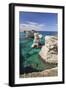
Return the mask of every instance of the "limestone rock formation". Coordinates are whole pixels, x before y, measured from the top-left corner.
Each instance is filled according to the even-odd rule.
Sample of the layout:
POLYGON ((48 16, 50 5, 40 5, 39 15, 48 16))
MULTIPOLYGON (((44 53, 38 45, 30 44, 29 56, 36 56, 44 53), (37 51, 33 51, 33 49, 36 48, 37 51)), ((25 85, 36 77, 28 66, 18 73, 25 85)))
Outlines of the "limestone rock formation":
POLYGON ((45 61, 49 63, 58 63, 58 40, 57 36, 46 36, 45 39, 45 45, 42 47, 40 52, 39 53, 40 57, 45 61))
POLYGON ((24 32, 26 33, 26 38, 30 38, 34 37, 34 33, 37 31, 33 30, 28 30, 30 31, 25 30, 24 32))

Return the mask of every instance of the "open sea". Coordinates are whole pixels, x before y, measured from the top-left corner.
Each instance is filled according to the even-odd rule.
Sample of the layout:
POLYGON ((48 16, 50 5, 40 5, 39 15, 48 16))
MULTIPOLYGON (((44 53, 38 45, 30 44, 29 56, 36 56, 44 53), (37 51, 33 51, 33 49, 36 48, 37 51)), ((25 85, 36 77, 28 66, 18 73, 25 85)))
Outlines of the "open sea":
POLYGON ((57 32, 55 31, 37 31, 44 36, 49 35, 57 35, 57 32))

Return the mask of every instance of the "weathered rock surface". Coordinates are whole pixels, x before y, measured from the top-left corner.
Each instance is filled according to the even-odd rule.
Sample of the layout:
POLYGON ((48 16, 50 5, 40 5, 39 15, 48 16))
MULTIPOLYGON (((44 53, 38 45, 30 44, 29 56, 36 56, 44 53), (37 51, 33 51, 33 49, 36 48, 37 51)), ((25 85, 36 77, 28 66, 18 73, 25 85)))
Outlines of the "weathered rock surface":
POLYGON ((44 74, 44 76, 57 76, 58 74, 58 68, 56 67, 54 68, 48 69, 44 71, 42 71, 44 74))
POLYGON ((58 74, 58 68, 57 67, 49 69, 39 72, 34 72, 26 74, 20 75, 21 79, 22 78, 35 77, 44 77, 53 76, 57 76, 58 74))
POLYGON ((30 38, 34 37, 35 30, 34 32, 34 30, 28 31, 25 30, 24 32, 26 33, 26 38, 30 38))
POLYGON ((45 61, 49 63, 58 63, 58 40, 57 36, 46 36, 45 39, 45 45, 42 47, 40 52, 39 53, 40 57, 45 61))

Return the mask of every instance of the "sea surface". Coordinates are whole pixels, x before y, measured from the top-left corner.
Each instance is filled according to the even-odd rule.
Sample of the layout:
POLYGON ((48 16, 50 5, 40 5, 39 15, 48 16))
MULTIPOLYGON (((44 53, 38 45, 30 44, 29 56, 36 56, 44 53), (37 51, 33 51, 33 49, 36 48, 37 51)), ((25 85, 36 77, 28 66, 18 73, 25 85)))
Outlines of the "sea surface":
MULTIPOLYGON (((47 35, 57 35, 59 33, 55 31, 36 31, 41 34, 45 37, 47 35)), ((20 38, 24 39, 25 37, 25 33, 24 32, 20 32, 20 38)))
MULTIPOLYGON (((56 64, 52 64, 44 63, 39 56, 39 51, 40 53, 41 48, 31 48, 31 46, 33 43, 33 38, 27 38, 25 37, 25 33, 24 32, 20 32, 20 44, 19 42, 20 46, 20 50, 19 48, 20 56, 20 75, 26 73, 34 72, 38 72, 44 70, 49 69, 56 66, 56 64)), ((41 39, 41 44, 44 45, 45 43, 45 36, 48 35, 57 35, 57 32, 50 32, 42 31, 38 31, 39 33, 43 35, 43 37, 41 39)))
POLYGON ((49 35, 57 35, 57 32, 55 31, 37 31, 44 36, 49 35))

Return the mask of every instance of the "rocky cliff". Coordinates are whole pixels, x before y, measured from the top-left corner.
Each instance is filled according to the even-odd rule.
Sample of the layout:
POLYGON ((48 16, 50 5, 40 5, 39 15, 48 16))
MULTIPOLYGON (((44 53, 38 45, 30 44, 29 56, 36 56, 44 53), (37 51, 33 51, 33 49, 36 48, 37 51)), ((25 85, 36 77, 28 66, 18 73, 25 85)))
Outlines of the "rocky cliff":
POLYGON ((49 63, 58 63, 58 40, 57 36, 46 36, 45 39, 45 45, 43 46, 42 47, 40 52, 39 53, 40 57, 45 61, 49 63))

